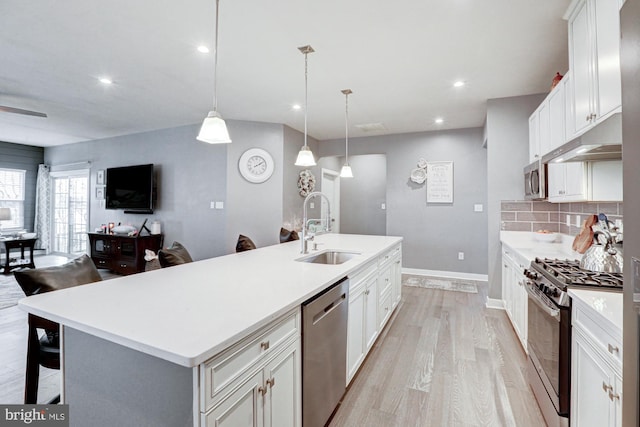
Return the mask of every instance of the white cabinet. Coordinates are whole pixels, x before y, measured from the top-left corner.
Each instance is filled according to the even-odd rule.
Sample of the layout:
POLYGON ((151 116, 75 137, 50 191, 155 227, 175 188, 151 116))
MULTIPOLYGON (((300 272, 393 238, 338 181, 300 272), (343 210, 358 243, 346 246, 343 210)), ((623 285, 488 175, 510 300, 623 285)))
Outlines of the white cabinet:
POLYGON ((583 162, 549 163, 547 172, 548 182, 548 201, 553 202, 600 201, 623 201, 622 188, 623 179, 622 172, 622 161, 598 161, 596 162, 583 162))
POLYGON ((502 256, 502 295, 506 312, 519 339, 523 347, 527 352, 527 334, 528 308, 527 293, 524 287, 526 282, 526 278, 523 273, 524 269, 528 267, 528 263, 506 246, 503 245, 502 256))
POLYGON ((607 322, 600 318, 599 314, 582 303, 579 299, 573 298, 572 321, 571 402, 571 426, 578 427, 617 427, 622 426, 621 414, 622 396, 622 342, 621 331, 614 331, 606 326, 607 322))
POLYGON ((299 308, 226 350, 200 366, 200 394, 201 426, 242 427, 301 426, 301 366, 300 319, 299 308))
POLYGON ((550 93, 529 118, 529 160, 531 163, 539 159, 544 155, 566 142, 565 121, 566 123, 566 104, 565 100, 566 82, 566 73, 562 80, 550 93))
POLYGON ((619 50, 620 24, 619 19, 619 3, 611 0, 581 0, 573 2, 566 15, 569 25, 569 58, 572 86, 571 102, 574 113, 573 129, 577 136, 606 118, 612 113, 620 111, 621 97, 619 50))
POLYGON ((538 109, 529 117, 529 162, 532 163, 540 159, 541 157, 540 149, 539 130, 539 120, 538 109))

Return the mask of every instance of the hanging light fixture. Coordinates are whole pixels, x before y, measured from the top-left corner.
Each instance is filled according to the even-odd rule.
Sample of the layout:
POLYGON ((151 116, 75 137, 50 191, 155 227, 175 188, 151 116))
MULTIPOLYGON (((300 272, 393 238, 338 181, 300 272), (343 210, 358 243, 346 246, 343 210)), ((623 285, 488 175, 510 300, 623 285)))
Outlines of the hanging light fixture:
POLYGON ((299 152, 295 164, 297 166, 315 166, 316 164, 313 154, 307 144, 307 127, 308 93, 308 62, 307 57, 309 53, 313 53, 314 49, 309 45, 297 48, 305 55, 305 95, 304 118, 304 145, 299 152))
POLYGON ((340 173, 340 177, 345 178, 353 178, 352 170, 348 160, 348 96, 353 92, 349 89, 345 89, 341 91, 345 96, 345 162, 342 168, 340 173))
POLYGON ((217 67, 218 45, 218 32, 219 22, 218 18, 219 14, 219 0, 216 0, 215 34, 214 49, 214 86, 213 109, 204 120, 199 133, 196 139, 205 142, 212 144, 225 143, 230 143, 231 141, 225 122, 217 111, 217 67))

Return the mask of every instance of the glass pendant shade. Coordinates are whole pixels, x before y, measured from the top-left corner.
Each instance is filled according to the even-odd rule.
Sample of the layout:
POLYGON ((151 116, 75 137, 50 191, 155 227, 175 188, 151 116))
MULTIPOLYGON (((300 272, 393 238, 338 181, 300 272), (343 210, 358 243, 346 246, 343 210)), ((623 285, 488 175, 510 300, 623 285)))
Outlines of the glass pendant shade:
POLYGON ((348 163, 345 163, 342 168, 340 173, 340 177, 343 178, 353 178, 353 175, 351 167, 348 163))
POLYGON ((208 115, 204 120, 199 133, 196 139, 200 141, 212 144, 227 143, 231 143, 231 142, 225 121, 222 118, 216 111, 210 111, 208 115))
POLYGON ((305 145, 301 149, 298 154, 295 164, 297 166, 302 166, 306 167, 311 166, 315 166, 316 164, 313 154, 309 147, 305 145))

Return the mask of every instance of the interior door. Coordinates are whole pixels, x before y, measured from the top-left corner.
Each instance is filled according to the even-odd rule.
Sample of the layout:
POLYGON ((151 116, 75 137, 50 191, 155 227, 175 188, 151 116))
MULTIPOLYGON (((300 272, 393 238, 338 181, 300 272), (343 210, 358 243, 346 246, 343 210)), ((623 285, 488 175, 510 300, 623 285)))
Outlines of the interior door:
POLYGON ((52 172, 52 211, 51 218, 52 252, 56 253, 71 254, 87 253, 87 240, 89 209, 89 170, 79 170, 76 171, 52 172))
MULTIPOLYGON (((327 197, 330 201, 331 225, 331 233, 340 233, 340 178, 338 172, 328 169, 323 168, 322 173, 321 190, 327 197)), ((323 197, 321 204, 321 215, 324 220, 327 212, 326 202, 323 197)))

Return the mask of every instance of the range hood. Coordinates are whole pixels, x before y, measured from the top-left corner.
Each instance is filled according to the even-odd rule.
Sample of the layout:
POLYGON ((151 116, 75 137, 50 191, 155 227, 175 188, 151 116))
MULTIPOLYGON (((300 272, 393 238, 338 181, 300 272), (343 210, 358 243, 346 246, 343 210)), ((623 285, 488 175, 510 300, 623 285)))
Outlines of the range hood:
POLYGON ((622 159, 622 132, 621 113, 616 113, 611 116, 601 123, 583 134, 545 155, 541 158, 543 163, 564 162, 593 161, 604 160, 618 160, 622 159))

